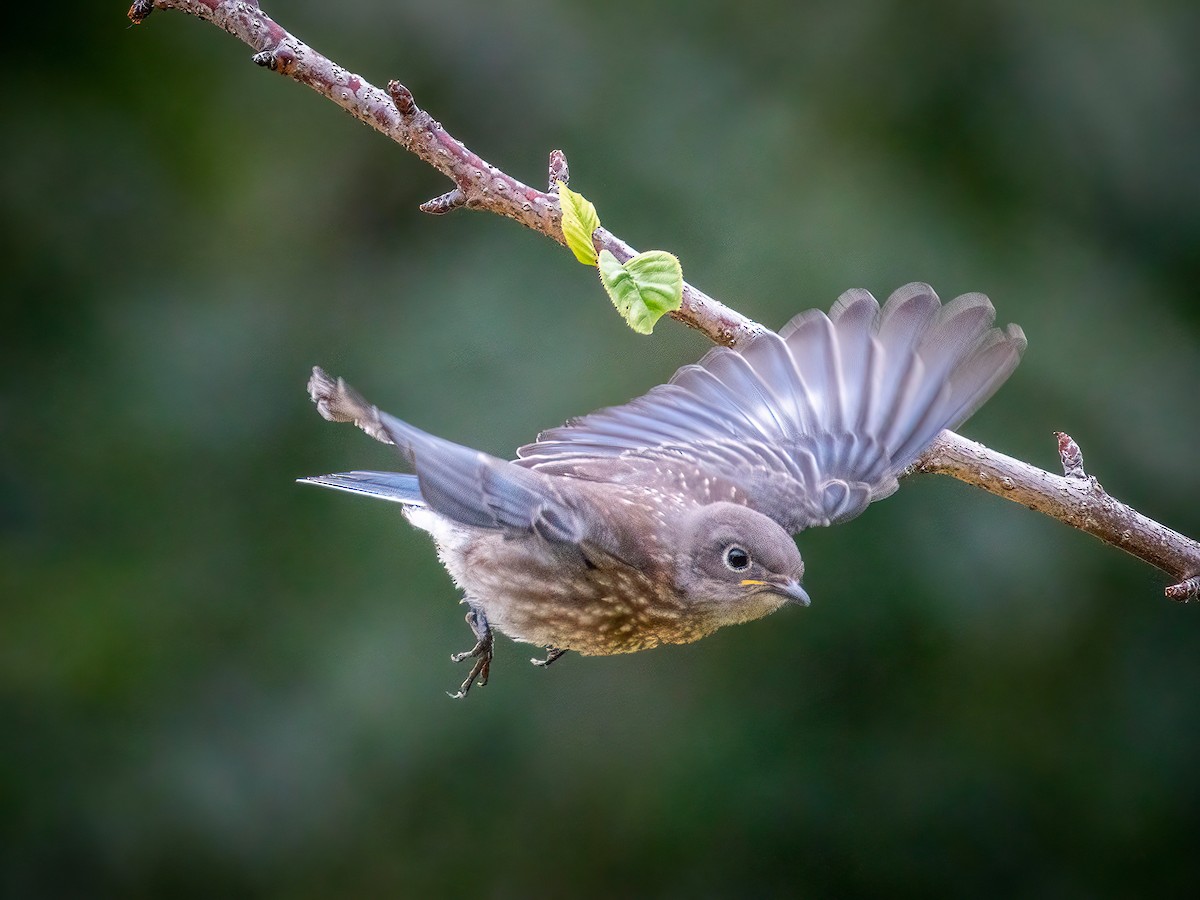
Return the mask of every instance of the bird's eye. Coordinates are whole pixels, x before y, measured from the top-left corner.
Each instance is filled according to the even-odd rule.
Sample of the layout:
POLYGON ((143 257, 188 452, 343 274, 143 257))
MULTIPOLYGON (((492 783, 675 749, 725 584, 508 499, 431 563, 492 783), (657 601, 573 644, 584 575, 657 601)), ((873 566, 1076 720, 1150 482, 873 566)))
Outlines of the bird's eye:
POLYGON ((742 572, 748 569, 751 563, 751 558, 749 553, 745 549, 738 545, 734 544, 726 548, 724 554, 724 560, 726 567, 733 571, 742 572))

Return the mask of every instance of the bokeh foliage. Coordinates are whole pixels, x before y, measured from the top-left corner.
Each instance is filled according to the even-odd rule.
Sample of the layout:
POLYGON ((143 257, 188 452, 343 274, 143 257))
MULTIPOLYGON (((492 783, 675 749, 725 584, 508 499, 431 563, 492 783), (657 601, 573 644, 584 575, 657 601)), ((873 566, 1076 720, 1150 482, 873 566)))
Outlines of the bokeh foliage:
MULTIPOLYGON (((1200 797, 1200 611, 1167 603, 1158 573, 1056 523, 947 480, 917 480, 851 524, 801 537, 814 604, 687 646, 609 660, 565 659, 547 673, 528 667, 529 648, 501 644, 492 685, 458 705, 443 695, 462 675, 446 658, 469 641, 453 591, 426 542, 386 506, 294 486, 298 475, 391 465, 388 449, 314 415, 302 385, 318 362, 419 426, 500 455, 564 418, 640 393, 704 351, 704 341, 665 321, 649 339, 629 332, 590 275, 563 248, 496 218, 465 212, 431 220, 415 206, 448 188, 438 175, 306 90, 250 65, 246 48, 209 26, 166 12, 129 31, 121 3, 95 2, 5 29, 10 88, 0 97, 5 264, 0 391, 0 891, 12 896, 285 896, 915 894, 1086 896, 1194 891, 1200 797)), ((1200 263, 1199 13, 1195 4, 1081 2, 652 3, 275 0, 265 8, 310 43, 377 83, 396 76, 455 134, 516 176, 540 184, 551 147, 567 151, 573 182, 633 246, 674 251, 692 282, 768 325, 859 285, 880 295, 909 280, 929 280, 945 296, 982 289, 1031 342, 1017 375, 963 431, 1003 451, 1052 468, 1055 428, 1071 432, 1109 491, 1183 532, 1200 536, 1200 263)))

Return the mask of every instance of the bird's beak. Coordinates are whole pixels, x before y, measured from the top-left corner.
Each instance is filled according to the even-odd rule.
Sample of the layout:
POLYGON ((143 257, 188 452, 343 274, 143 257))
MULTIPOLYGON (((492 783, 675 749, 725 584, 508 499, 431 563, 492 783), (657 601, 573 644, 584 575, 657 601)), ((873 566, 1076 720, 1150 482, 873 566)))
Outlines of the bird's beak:
POLYGON ((790 579, 776 586, 775 586, 778 593, 788 598, 789 601, 804 607, 808 607, 811 602, 809 596, 798 580, 790 579))
POLYGON ((790 601, 805 607, 809 606, 811 602, 807 593, 797 579, 791 579, 781 582, 770 582, 752 579, 747 579, 740 582, 744 586, 760 586, 784 597, 790 601))

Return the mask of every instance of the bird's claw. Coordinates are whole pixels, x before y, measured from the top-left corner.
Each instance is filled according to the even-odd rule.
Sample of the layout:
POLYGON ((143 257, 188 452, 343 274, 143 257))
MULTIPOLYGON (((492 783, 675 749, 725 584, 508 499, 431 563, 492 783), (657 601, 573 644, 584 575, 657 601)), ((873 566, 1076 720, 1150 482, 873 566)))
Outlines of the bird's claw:
POLYGON ((480 641, 470 650, 451 654, 450 658, 452 662, 459 663, 469 658, 481 656, 485 651, 485 641, 480 641))
POLYGON ((546 646, 547 655, 544 659, 531 658, 530 662, 535 666, 541 668, 546 668, 565 654, 568 650, 564 648, 559 648, 551 646, 546 646))
POLYGON ((477 639, 475 646, 470 650, 450 655, 451 660, 456 663, 472 658, 476 659, 467 677, 462 683, 458 691, 446 694, 453 699, 464 699, 472 686, 477 683, 481 686, 487 685, 493 654, 494 641, 492 631, 483 612, 479 607, 472 605, 466 619, 477 639))

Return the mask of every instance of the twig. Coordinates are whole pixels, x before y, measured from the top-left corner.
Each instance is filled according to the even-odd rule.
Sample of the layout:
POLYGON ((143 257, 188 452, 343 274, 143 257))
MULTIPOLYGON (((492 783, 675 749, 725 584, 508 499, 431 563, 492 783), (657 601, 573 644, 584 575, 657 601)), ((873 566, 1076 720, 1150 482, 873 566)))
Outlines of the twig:
MULTIPOLYGON (((562 244, 558 196, 529 187, 484 160, 452 136, 426 112, 418 108, 410 91, 397 81, 390 82, 385 92, 328 59, 277 24, 252 0, 139 0, 128 11, 134 24, 144 21, 154 9, 176 9, 215 24, 256 50, 251 61, 312 88, 360 120, 384 134, 451 179, 456 188, 422 205, 421 210, 440 215, 458 207, 486 210, 510 218, 562 244)), ((691 285, 684 284, 682 307, 670 315, 718 343, 734 347, 763 330, 761 325, 728 308, 691 285)), ((602 228, 593 235, 598 249, 607 249, 622 262, 637 254, 633 248, 602 228)))
MULTIPOLYGON (((176 9, 219 26, 254 49, 253 62, 308 86, 413 153, 453 181, 453 189, 421 205, 423 211, 440 215, 461 207, 484 210, 510 218, 562 244, 558 197, 521 183, 469 150, 416 104, 410 90, 393 80, 385 92, 346 70, 296 38, 261 11, 256 0, 137 0, 129 10, 130 20, 139 24, 155 9, 176 9)), ((1166 596, 1182 602, 1200 597, 1200 545, 1109 497, 1096 480, 1085 475, 1078 445, 1065 434, 1057 435, 1065 476, 1054 475, 945 430, 909 471, 948 475, 1040 512, 1090 534, 1159 568, 1178 582, 1165 589, 1166 596)), ((685 283, 681 308, 670 315, 720 344, 737 348, 764 327, 685 283)), ((623 262, 637 251, 602 227, 592 235, 597 249, 606 249, 623 262)), ((566 157, 557 150, 550 155, 548 186, 568 179, 566 157)))
POLYGON ((1083 474, 1081 453, 1073 440, 1060 433, 1059 442, 1066 473, 1060 477, 945 430, 911 468, 914 473, 934 473, 948 475, 1045 514, 1075 528, 1082 530, 1151 564, 1181 582, 1166 589, 1166 597, 1184 601, 1200 596, 1200 548, 1198 543, 1146 517, 1110 496, 1096 480, 1083 474), (1187 581, 1198 582, 1189 589, 1187 581))

